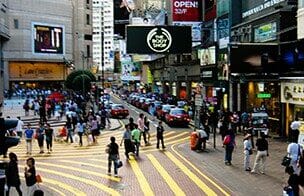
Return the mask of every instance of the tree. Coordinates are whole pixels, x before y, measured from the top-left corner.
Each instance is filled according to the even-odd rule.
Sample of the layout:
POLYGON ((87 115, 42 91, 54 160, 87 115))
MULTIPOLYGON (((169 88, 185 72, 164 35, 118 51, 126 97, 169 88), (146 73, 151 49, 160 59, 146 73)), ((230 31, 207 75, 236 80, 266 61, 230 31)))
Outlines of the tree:
POLYGON ((71 89, 75 91, 80 91, 85 90, 85 92, 89 91, 91 87, 91 82, 95 82, 96 80, 95 76, 89 71, 87 70, 77 70, 75 71, 74 71, 68 75, 66 80, 65 83, 66 88, 71 89))

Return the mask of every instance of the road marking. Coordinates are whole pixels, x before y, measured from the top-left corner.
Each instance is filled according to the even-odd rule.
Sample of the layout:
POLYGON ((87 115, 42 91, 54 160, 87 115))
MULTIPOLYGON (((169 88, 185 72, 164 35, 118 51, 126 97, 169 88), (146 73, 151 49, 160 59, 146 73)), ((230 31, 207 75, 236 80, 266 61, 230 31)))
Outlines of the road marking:
POLYGON ((90 159, 88 160, 95 161, 104 163, 108 163, 108 160, 98 159, 90 159))
POLYGON ((186 195, 176 182, 173 179, 166 170, 162 166, 152 154, 147 154, 146 156, 148 157, 153 165, 166 182, 170 188, 176 196, 184 196, 186 195))
POLYGON ((130 159, 129 162, 134 172, 134 173, 136 176, 140 186, 145 196, 154 196, 154 194, 148 182, 140 168, 136 160, 134 159, 130 159))
MULTIPOLYGON (((174 148, 176 144, 175 144, 171 146, 172 151, 184 161, 189 165, 199 174, 207 180, 214 186, 219 190, 225 195, 227 196, 232 195, 228 193, 215 182, 206 175, 204 174, 196 167, 189 161, 176 151, 174 148)), ((229 189, 228 187, 225 188, 229 189)))
POLYGON ((58 165, 49 163, 46 163, 38 162, 37 165, 41 165, 53 167, 64 169, 75 171, 81 172, 84 173, 91 175, 97 176, 99 177, 108 179, 113 181, 120 182, 120 178, 117 178, 103 174, 102 174, 95 172, 87 170, 85 170, 78 168, 71 167, 62 165, 58 165))
MULTIPOLYGON (((85 193, 78 189, 74 187, 67 184, 63 183, 59 181, 44 177, 43 175, 42 177, 43 183, 45 183, 55 185, 61 187, 63 189, 68 191, 69 192, 73 193, 74 195, 81 196, 86 196, 86 193, 85 193)), ((67 195, 58 190, 54 188, 52 189, 57 192, 64 196, 67 195)), ((23 173, 19 173, 19 176, 24 179, 24 177, 21 177, 25 174, 23 173)), ((49 185, 47 188, 51 188, 49 185)), ((21 167, 20 165, 19 167, 21 167)))
MULTIPOLYGON (((86 178, 83 178, 69 174, 56 171, 43 168, 39 167, 39 169, 37 170, 44 172, 49 173, 67 178, 79 181, 83 183, 88 184, 88 185, 97 187, 97 188, 110 194, 110 195, 114 195, 119 196, 120 194, 116 191, 115 190, 108 187, 103 184, 97 182, 86 178)), ((55 164, 37 163, 37 165, 46 165, 54 167, 59 167, 64 168, 66 167, 59 166, 53 165, 55 164)), ((93 172, 88 172, 88 174, 94 175, 99 176, 93 172)), ((76 171, 80 169, 78 169, 73 170, 76 171)))
MULTIPOLYGON (((185 138, 181 139, 169 142, 164 142, 165 146, 181 142, 188 140, 188 138, 185 138)), ((157 150, 160 150, 158 149, 153 149, 154 147, 153 146, 149 146, 149 147, 142 149, 141 151, 145 152, 149 152, 157 150)))
POLYGON ((66 160, 59 160, 60 162, 69 163, 75 164, 83 166, 88 166, 101 169, 106 169, 107 171, 108 167, 98 165, 87 163, 80 162, 76 161, 66 160))
POLYGON ((211 189, 196 175, 189 169, 180 161, 171 153, 167 151, 164 151, 165 155, 181 169, 183 173, 185 173, 199 188, 209 196, 216 196, 217 194, 211 189))

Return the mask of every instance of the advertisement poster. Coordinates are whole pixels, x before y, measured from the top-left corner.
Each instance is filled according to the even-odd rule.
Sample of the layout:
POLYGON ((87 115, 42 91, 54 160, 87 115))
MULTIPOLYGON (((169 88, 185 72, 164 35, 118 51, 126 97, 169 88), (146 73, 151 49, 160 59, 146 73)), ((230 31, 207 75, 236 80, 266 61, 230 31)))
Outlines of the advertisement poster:
POLYGON ((126 81, 140 81, 141 77, 141 62, 123 61, 121 63, 121 70, 122 68, 121 76, 121 80, 126 81))
POLYGON ((192 21, 190 22, 196 21, 200 21, 201 17, 201 1, 197 0, 173 0, 172 9, 173 9, 172 11, 173 21, 192 21))
POLYGON ((33 48, 33 52, 36 53, 59 54, 63 54, 64 52, 64 27, 62 26, 49 25, 39 24, 33 23, 33 43, 34 41, 33 48))
POLYGON ((210 47, 205 49, 199 49, 198 52, 198 57, 200 60, 200 64, 201 66, 210 65, 214 65, 216 61, 216 50, 215 46, 210 47))

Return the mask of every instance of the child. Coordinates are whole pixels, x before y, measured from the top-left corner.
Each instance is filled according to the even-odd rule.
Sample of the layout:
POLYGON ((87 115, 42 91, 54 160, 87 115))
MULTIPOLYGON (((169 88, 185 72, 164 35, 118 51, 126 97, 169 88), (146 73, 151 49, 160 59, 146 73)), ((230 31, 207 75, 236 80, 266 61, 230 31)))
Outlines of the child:
POLYGON ((33 195, 33 194, 37 188, 36 186, 37 180, 36 182, 36 177, 35 162, 34 158, 30 157, 32 158, 28 158, 26 162, 27 166, 26 168, 25 166, 25 179, 27 187, 27 194, 25 195, 33 195))
POLYGON ((17 155, 16 154, 11 152, 10 154, 9 152, 9 157, 10 161, 8 165, 8 167, 6 171, 7 183, 7 187, 6 195, 9 196, 10 189, 11 187, 15 187, 19 195, 20 196, 22 195, 22 192, 20 188, 21 183, 20 180, 19 176, 17 155))
POLYGON ((27 125, 27 128, 24 133, 25 135, 26 145, 27 153, 25 154, 30 155, 31 155, 32 151, 32 141, 34 133, 34 131, 35 130, 31 129, 31 125, 29 122, 27 125))

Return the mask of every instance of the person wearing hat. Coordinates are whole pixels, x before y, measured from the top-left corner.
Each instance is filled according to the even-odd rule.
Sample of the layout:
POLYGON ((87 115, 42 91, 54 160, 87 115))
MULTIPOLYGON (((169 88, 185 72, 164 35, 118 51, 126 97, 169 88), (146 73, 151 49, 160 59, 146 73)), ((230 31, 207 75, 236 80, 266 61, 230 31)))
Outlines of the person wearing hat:
POLYGON ((251 168, 249 167, 250 163, 250 156, 252 153, 251 135, 252 134, 246 134, 244 137, 243 141, 244 145, 244 170, 247 171, 251 171, 251 168))

